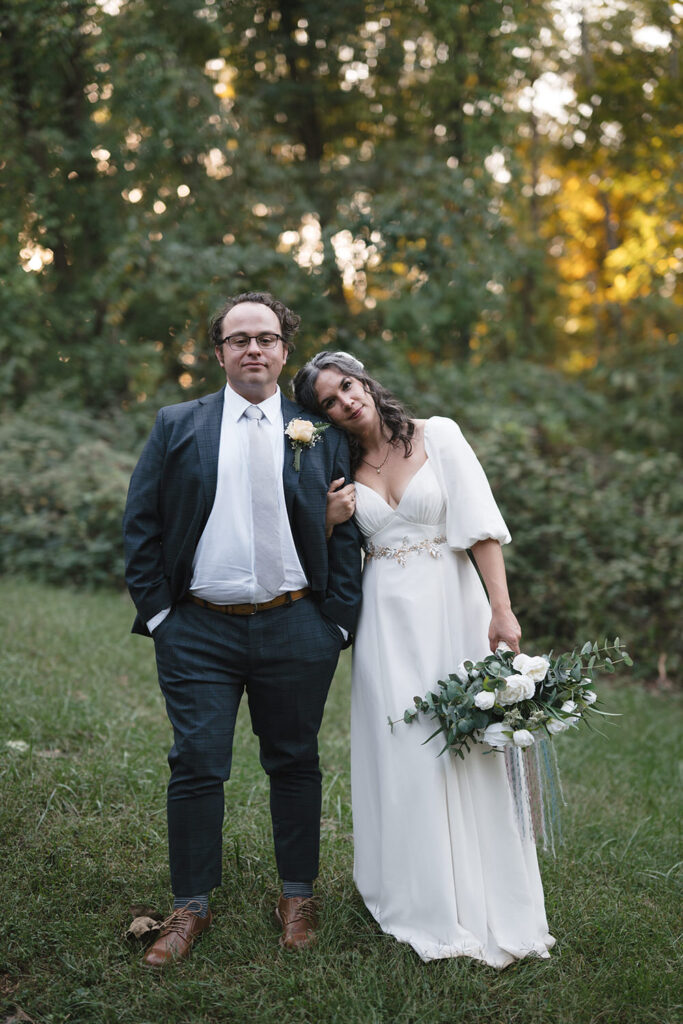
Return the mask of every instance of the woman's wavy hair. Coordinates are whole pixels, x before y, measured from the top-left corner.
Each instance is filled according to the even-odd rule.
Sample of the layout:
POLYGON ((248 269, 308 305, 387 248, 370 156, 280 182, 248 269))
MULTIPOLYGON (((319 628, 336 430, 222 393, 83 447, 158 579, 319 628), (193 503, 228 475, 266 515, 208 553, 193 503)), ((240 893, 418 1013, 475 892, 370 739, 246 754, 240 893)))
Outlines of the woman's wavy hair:
POLYGON ((245 292, 227 299, 221 308, 212 318, 209 328, 209 337, 215 348, 222 343, 222 328, 223 320, 227 313, 238 304, 246 302, 263 304, 275 312, 280 323, 283 343, 289 354, 295 349, 293 339, 301 322, 301 317, 290 309, 268 292, 245 292))
MULTIPOLYGON (((403 443, 406 458, 412 453, 412 439, 415 428, 407 411, 397 398, 366 372, 363 363, 348 353, 342 351, 332 352, 323 350, 307 362, 296 374, 291 384, 293 394, 298 403, 308 408, 324 414, 318 402, 315 387, 317 377, 322 370, 334 369, 346 376, 355 378, 372 397, 383 427, 387 427, 391 434, 391 444, 403 443)), ((351 455, 351 469, 355 472, 365 453, 358 439, 349 433, 348 437, 351 455)))

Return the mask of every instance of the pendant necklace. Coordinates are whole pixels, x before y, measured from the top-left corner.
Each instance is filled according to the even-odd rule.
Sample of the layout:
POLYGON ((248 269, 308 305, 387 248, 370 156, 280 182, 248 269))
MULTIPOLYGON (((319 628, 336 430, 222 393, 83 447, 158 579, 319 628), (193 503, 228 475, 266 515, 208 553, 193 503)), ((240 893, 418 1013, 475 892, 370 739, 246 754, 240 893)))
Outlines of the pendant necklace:
POLYGON ((387 461, 391 450, 391 443, 387 441, 387 452, 383 460, 378 467, 364 459, 360 460, 372 468, 376 471, 379 476, 381 470, 387 461))

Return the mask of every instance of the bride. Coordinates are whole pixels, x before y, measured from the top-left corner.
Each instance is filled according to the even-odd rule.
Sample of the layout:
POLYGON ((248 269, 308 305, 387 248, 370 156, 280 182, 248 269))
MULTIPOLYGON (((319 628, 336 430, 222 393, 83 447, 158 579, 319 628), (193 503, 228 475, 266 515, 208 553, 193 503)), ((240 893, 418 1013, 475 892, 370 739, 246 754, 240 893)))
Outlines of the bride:
POLYGON ((501 545, 511 540, 479 462, 454 421, 441 417, 412 421, 395 397, 364 371, 363 364, 345 352, 320 352, 297 373, 292 385, 298 402, 323 414, 348 433, 356 485, 337 480, 328 497, 328 528, 354 514, 365 541, 362 611, 353 652, 351 727, 351 768, 354 833, 354 880, 370 912, 385 932, 411 945, 424 961, 466 955, 500 969, 527 955, 546 957, 555 940, 548 932, 542 886, 533 841, 518 830, 503 756, 476 743, 462 761, 439 753, 438 738, 422 746, 433 730, 432 720, 387 725, 465 659, 480 660, 503 641, 518 653, 521 630, 510 606, 501 545), (488 599, 467 551, 471 553, 488 592, 488 599))

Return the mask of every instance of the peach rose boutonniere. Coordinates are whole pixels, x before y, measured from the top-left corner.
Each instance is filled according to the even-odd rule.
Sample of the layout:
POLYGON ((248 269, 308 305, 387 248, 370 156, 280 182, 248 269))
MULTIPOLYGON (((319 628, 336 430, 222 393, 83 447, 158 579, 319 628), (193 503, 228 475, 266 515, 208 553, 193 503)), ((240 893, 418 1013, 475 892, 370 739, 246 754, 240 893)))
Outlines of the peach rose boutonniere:
POLYGON ((284 433, 289 437, 291 445, 294 451, 294 469, 299 473, 301 464, 301 455, 303 448, 313 448, 324 432, 331 424, 322 422, 314 423, 308 420, 296 418, 288 422, 284 433))

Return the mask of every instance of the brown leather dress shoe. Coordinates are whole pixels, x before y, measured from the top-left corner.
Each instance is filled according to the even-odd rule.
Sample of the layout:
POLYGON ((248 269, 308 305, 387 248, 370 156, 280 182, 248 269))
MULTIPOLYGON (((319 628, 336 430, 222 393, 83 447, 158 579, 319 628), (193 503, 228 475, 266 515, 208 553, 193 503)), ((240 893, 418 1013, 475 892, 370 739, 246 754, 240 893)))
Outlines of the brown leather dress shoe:
POLYGON ((314 897, 296 897, 286 898, 281 894, 275 912, 275 916, 278 922, 282 927, 282 935, 279 941, 280 946, 288 950, 303 949, 309 947, 315 943, 317 936, 316 930, 318 922, 318 903, 314 897))
POLYGON ((147 966, 158 967, 187 958, 194 940, 211 925, 212 915, 210 910, 205 918, 200 917, 190 908, 200 906, 195 903, 191 903, 174 911, 163 923, 158 937, 143 955, 143 963, 147 966))

